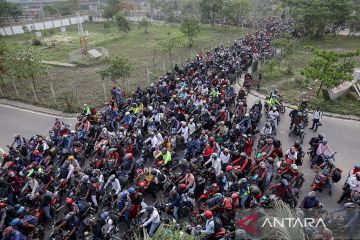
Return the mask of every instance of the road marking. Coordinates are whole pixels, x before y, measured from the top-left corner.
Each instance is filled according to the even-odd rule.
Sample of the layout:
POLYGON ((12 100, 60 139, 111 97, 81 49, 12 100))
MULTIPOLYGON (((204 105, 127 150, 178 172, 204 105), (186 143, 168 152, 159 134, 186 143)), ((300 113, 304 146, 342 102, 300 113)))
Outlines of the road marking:
POLYGON ((53 114, 49 114, 38 112, 32 110, 24 109, 12 106, 1 104, 0 105, 2 107, 4 107, 17 110, 20 111, 31 113, 44 116, 51 117, 55 117, 65 119, 78 119, 75 117, 68 117, 58 116, 53 114))

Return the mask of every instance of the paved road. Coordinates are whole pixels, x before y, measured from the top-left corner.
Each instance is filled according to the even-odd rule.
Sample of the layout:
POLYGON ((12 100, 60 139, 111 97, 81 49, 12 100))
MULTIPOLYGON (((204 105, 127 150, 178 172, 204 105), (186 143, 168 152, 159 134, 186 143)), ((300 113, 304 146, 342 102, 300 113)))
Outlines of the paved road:
MULTIPOLYGON (((306 152, 309 146, 308 143, 312 137, 317 135, 319 133, 324 133, 332 150, 337 152, 335 164, 338 167, 343 170, 343 176, 340 182, 333 185, 333 193, 331 199, 326 191, 319 193, 320 199, 324 204, 328 210, 335 209, 341 207, 336 202, 342 191, 341 187, 346 178, 348 172, 356 163, 360 163, 360 159, 358 158, 360 151, 360 122, 326 117, 323 117, 323 126, 319 127, 318 132, 316 133, 309 129, 306 130, 303 148, 306 152)), ((288 115, 291 110, 287 109, 285 114, 281 115, 281 120, 277 132, 278 132, 277 136, 282 142, 284 151, 286 151, 293 145, 295 141, 299 139, 294 136, 288 138, 290 119, 288 115)), ((311 190, 310 185, 312 181, 314 174, 310 167, 308 156, 305 156, 304 165, 299 169, 304 173, 306 181, 301 190, 300 199, 311 190)), ((257 98, 249 94, 248 99, 248 106, 250 107, 253 105, 257 98)), ((259 126, 259 128, 263 127, 265 119, 263 118, 259 126)), ((311 128, 311 116, 309 116, 310 126, 311 128)))
MULTIPOLYGON (((6 145, 11 144, 12 139, 15 134, 18 133, 27 138, 32 136, 35 134, 40 134, 48 137, 48 131, 51 127, 54 122, 56 116, 46 115, 48 114, 37 113, 27 110, 18 109, 10 106, 0 105, 0 148, 7 150, 6 145)), ((75 124, 75 119, 58 118, 63 121, 70 124, 75 124)))
MULTIPOLYGON (((341 193, 341 186, 344 181, 348 171, 352 168, 355 163, 360 163, 358 157, 360 152, 359 148, 360 138, 360 122, 323 117, 323 126, 319 128, 318 132, 325 133, 330 145, 333 150, 338 152, 337 156, 336 165, 343 170, 343 178, 340 183, 335 184, 333 188, 333 197, 329 198, 327 192, 321 193, 320 196, 326 207, 332 209, 340 207, 336 203, 337 198, 341 193)), ((47 135, 49 129, 54 122, 55 116, 32 112, 27 110, 22 110, 11 107, 0 105, 0 147, 5 150, 6 145, 10 142, 14 134, 18 133, 25 137, 29 137, 36 133, 47 135)), ((288 110, 282 117, 278 131, 278 136, 283 144, 285 152, 297 139, 288 137, 289 116, 288 118, 288 110)), ((314 175, 310 168, 307 156, 301 169, 305 175, 306 181, 302 190, 302 194, 306 194, 310 189, 310 184, 314 175)), ((311 137, 317 134, 307 128, 303 147, 306 151, 308 147, 308 143, 311 137)), ((253 104, 256 98, 252 96, 248 97, 249 107, 253 104)), ((75 119, 61 119, 69 124, 75 124, 75 119)), ((259 127, 263 127, 264 119, 263 119, 259 127)))

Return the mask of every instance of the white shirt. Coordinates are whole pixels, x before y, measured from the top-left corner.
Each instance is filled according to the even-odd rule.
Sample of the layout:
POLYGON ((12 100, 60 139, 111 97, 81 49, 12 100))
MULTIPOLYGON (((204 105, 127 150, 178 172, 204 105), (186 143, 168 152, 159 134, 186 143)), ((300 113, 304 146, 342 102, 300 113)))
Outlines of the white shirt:
POLYGON ((206 222, 205 230, 202 230, 203 233, 210 235, 210 234, 214 234, 215 230, 215 227, 214 220, 212 219, 208 220, 206 222))
POLYGON ((322 112, 320 111, 315 111, 313 114, 313 119, 315 119, 320 120, 322 117, 322 112))
POLYGON ((276 121, 277 121, 277 120, 279 116, 279 112, 277 111, 275 111, 271 110, 270 112, 269 110, 269 115, 271 119, 271 120, 276 121))
POLYGON ((272 127, 266 128, 268 127, 264 126, 261 131, 262 134, 267 135, 271 135, 272 131, 272 127))
POLYGON ((356 176, 352 176, 354 177, 350 177, 347 182, 349 184, 350 188, 350 190, 360 192, 360 180, 359 182, 356 178, 356 176))
POLYGON ((111 183, 112 187, 112 190, 115 190, 115 195, 118 195, 119 194, 121 190, 121 186, 119 180, 117 179, 113 180, 115 181, 108 180, 105 185, 104 188, 105 190, 107 186, 111 183))
POLYGON ((192 123, 190 122, 188 126, 189 130, 189 133, 190 135, 195 132, 196 128, 196 125, 193 121, 192 123))
POLYGON ((228 153, 226 156, 223 151, 222 153, 221 151, 220 155, 220 159, 223 164, 227 164, 229 162, 230 158, 230 154, 228 153))
POLYGON ((287 153, 288 159, 290 159, 294 161, 297 159, 297 152, 296 150, 294 154, 292 154, 290 150, 287 150, 286 155, 287 153))
POLYGON ((210 161, 212 165, 211 165, 215 172, 215 175, 218 176, 219 176, 219 175, 221 171, 221 162, 220 158, 215 158, 214 160, 211 156, 210 159, 204 164, 208 164, 210 161))
MULTIPOLYGON (((152 214, 151 214, 149 219, 143 224, 143 226, 147 226, 149 224, 153 222, 156 223, 160 223, 160 217, 158 212, 156 208, 153 208, 153 210, 152 214)), ((145 209, 140 212, 144 212, 147 210, 145 209)))

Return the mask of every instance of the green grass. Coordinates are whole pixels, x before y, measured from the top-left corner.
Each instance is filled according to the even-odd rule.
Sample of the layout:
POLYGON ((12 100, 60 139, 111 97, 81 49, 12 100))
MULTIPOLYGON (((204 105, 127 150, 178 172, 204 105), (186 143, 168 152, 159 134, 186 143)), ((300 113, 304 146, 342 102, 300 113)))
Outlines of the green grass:
MULTIPOLYGON (((155 58, 154 53, 153 42, 164 37, 168 30, 180 33, 179 25, 153 25, 148 28, 148 33, 146 34, 143 28, 138 28, 136 25, 132 26, 132 31, 124 36, 114 25, 109 29, 104 29, 103 24, 97 23, 87 23, 83 25, 84 29, 89 32, 89 40, 88 45, 90 49, 94 47, 103 47, 108 49, 110 56, 122 56, 128 58, 133 67, 133 72, 129 80, 129 85, 125 82, 118 83, 129 92, 139 86, 144 87, 151 83, 146 78, 147 69, 149 70, 152 80, 158 79, 159 76, 164 73, 164 62, 166 72, 170 69, 170 59, 168 54, 164 54, 155 48, 155 58)), ((37 91, 40 105, 54 108, 62 110, 75 110, 85 103, 97 106, 103 103, 105 99, 103 88, 103 83, 98 72, 106 66, 103 62, 96 65, 71 68, 52 67, 48 76, 36 80, 37 84, 37 91), (55 92, 55 99, 52 95, 50 89, 50 82, 52 84, 55 92)), ((199 36, 195 39, 194 44, 191 48, 187 46, 187 38, 184 37, 185 46, 173 49, 172 58, 174 64, 183 63, 192 56, 194 57, 201 51, 211 51, 221 43, 227 45, 240 37, 245 33, 245 29, 203 25, 199 36)), ((54 47, 41 47, 45 60, 55 61, 69 63, 69 53, 80 48, 79 35, 78 37, 77 26, 71 26, 66 28, 68 36, 72 37, 72 41, 70 45, 58 45, 54 47)), ((31 103, 35 103, 28 81, 17 82, 20 95, 20 100, 31 103)), ((31 40, 35 37, 30 34, 23 34, 4 38, 8 45, 23 44, 31 44, 31 40)), ((7 81, 5 86, 0 86, 8 99, 17 99, 13 88, 11 82, 7 81)), ((107 80, 105 83, 107 98, 109 98, 108 92, 113 83, 107 80)), ((55 34, 60 35, 60 29, 54 29, 55 34)))
MULTIPOLYGON (((319 88, 320 82, 316 81, 310 82, 309 86, 303 87, 298 83, 304 79, 301 73, 302 69, 306 66, 308 62, 312 57, 312 53, 303 48, 307 45, 311 45, 318 48, 328 50, 333 50, 339 52, 351 51, 360 48, 360 38, 356 37, 348 38, 344 36, 339 36, 335 37, 331 36, 327 36, 321 40, 299 41, 293 52, 284 57, 279 65, 277 61, 273 69, 269 68, 269 64, 265 63, 260 70, 263 74, 263 82, 260 91, 265 94, 268 94, 275 88, 279 89, 284 95, 287 102, 295 104, 304 99, 310 100, 311 106, 319 105, 323 111, 327 111, 336 113, 357 115, 360 116, 360 105, 355 95, 355 92, 351 92, 334 101, 325 101, 322 97, 316 98, 316 92, 319 88)), ((357 63, 357 67, 360 67, 360 57, 352 59, 357 63)))

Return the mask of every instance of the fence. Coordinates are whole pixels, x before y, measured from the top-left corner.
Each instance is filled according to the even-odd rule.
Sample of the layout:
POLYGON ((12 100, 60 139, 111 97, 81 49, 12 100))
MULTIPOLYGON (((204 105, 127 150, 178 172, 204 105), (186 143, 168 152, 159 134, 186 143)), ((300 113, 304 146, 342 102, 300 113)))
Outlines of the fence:
POLYGON ((41 31, 47 29, 57 28, 78 24, 79 22, 82 23, 89 20, 89 16, 88 15, 84 15, 77 18, 76 16, 72 16, 64 18, 58 19, 51 19, 49 20, 36 22, 17 25, 12 26, 2 27, 0 29, 0 35, 3 36, 10 36, 20 34, 22 34, 28 31, 41 31))

